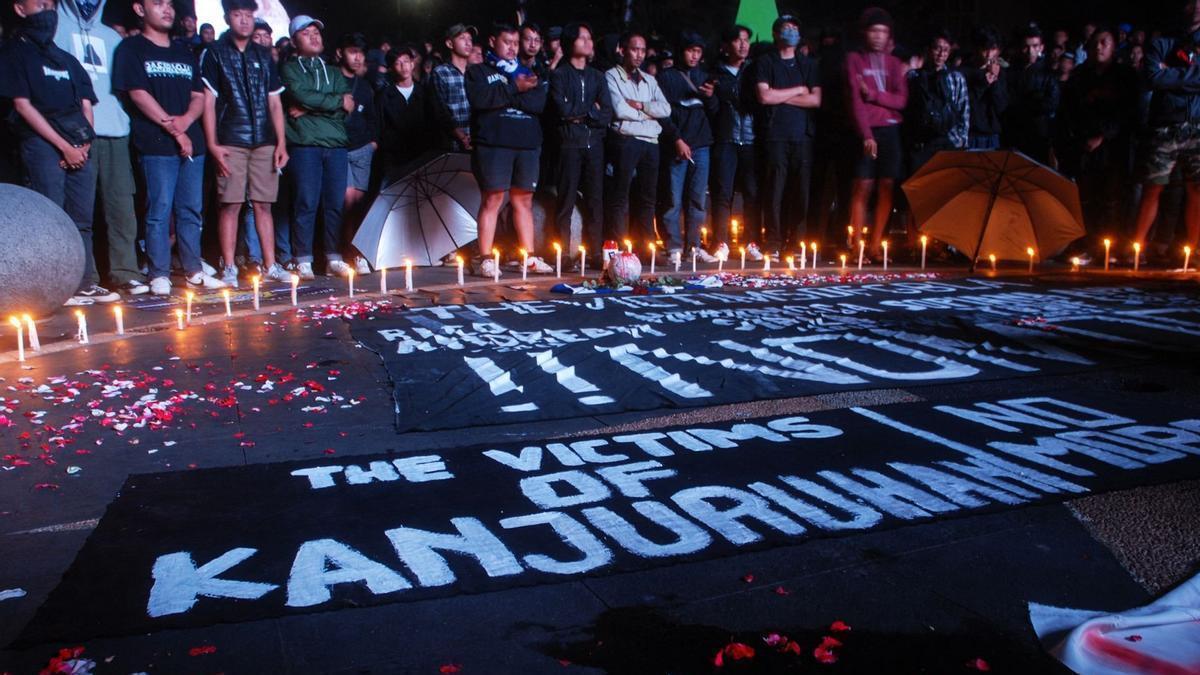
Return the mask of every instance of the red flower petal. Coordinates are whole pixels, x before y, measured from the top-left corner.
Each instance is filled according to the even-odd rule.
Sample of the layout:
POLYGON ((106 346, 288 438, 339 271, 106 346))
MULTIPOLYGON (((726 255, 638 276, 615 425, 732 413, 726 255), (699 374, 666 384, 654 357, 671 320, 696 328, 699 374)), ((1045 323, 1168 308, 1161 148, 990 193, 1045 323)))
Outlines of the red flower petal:
POLYGON ((791 591, 782 586, 778 586, 774 589, 774 593, 781 596, 787 596, 791 594, 791 591))
POLYGON ((1129 635, 1124 639, 1131 642, 1138 642, 1143 639, 1141 635, 1133 634, 1135 635, 1129 635))
POLYGON ((443 665, 439 668, 439 672, 445 674, 449 674, 456 673, 460 672, 462 668, 460 664, 455 664, 452 663, 443 665))
POLYGON ((847 632, 852 630, 852 627, 840 620, 835 620, 830 626, 829 630, 833 632, 847 632))
POLYGON ((742 581, 746 583, 751 583, 754 581, 755 577, 753 573, 747 573, 742 577, 742 581))
POLYGON ((965 664, 969 668, 983 672, 989 672, 991 669, 990 664, 985 660, 981 658, 975 658, 965 664))
POLYGON ((212 654, 217 652, 217 648, 212 645, 205 645, 191 648, 188 653, 190 657, 195 657, 212 654))

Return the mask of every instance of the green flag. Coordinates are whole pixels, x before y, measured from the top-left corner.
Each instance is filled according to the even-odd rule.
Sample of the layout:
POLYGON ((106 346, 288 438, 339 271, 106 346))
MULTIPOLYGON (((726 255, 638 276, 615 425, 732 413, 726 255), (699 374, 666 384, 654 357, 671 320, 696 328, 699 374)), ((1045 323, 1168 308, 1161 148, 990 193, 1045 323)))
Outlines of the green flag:
POLYGON ((748 27, 751 31, 751 42, 762 41, 770 42, 772 38, 772 24, 779 15, 775 0, 741 0, 736 19, 736 23, 748 27))

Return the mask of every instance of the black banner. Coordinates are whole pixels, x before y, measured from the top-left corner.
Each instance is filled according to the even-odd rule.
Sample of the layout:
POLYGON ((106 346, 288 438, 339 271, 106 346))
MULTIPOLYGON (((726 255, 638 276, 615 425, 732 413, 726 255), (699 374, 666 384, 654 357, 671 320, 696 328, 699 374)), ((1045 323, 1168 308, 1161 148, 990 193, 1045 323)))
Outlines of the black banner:
POLYGON ((374 456, 132 476, 65 576, 22 635, 23 644, 140 633, 538 584, 735 553, 739 551, 1073 497, 1086 493, 1200 475, 1200 419, 1161 407, 1161 398, 1134 396, 1117 404, 1081 397, 1026 396, 949 405, 905 404, 517 444, 470 448, 417 456, 374 456))
POLYGON ((915 282, 780 289, 739 293, 688 293, 430 307, 353 323, 353 335, 381 355, 395 384, 398 428, 431 430, 661 408, 701 406, 869 388, 894 387, 1083 370, 1102 363, 1130 362, 1158 355, 1200 352, 1200 300, 1185 293, 1117 287, 1045 289, 1021 283, 968 279, 951 282, 915 282))

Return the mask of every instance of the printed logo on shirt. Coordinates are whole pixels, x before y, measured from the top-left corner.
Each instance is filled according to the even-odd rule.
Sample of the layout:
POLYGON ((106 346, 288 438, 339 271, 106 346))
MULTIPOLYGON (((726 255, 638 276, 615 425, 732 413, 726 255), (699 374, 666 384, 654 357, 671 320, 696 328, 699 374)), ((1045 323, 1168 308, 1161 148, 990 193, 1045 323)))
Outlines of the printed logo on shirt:
POLYGON ((175 77, 191 79, 193 74, 192 64, 164 61, 146 61, 144 64, 146 74, 150 77, 175 77))
POLYGON ((489 75, 487 82, 490 84, 500 82, 502 83, 507 81, 507 76, 498 73, 496 74, 489 75))
POLYGON ((107 61, 108 55, 103 39, 93 36, 74 33, 72 39, 74 54, 85 70, 92 75, 106 75, 110 72, 107 61))
POLYGON ((43 65, 43 72, 45 77, 52 78, 61 81, 70 80, 69 72, 65 70, 56 70, 49 67, 50 66, 43 65))

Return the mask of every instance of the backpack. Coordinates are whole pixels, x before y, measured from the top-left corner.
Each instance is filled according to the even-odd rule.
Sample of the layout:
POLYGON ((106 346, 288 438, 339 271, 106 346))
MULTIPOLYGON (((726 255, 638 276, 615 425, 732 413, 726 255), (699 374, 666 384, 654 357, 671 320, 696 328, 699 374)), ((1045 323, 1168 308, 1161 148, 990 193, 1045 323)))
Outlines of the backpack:
POLYGON ((949 69, 933 73, 921 68, 916 74, 910 87, 909 98, 910 109, 907 119, 911 122, 914 133, 917 138, 928 140, 946 137, 954 126, 956 114, 951 105, 947 79, 950 73, 949 69))

